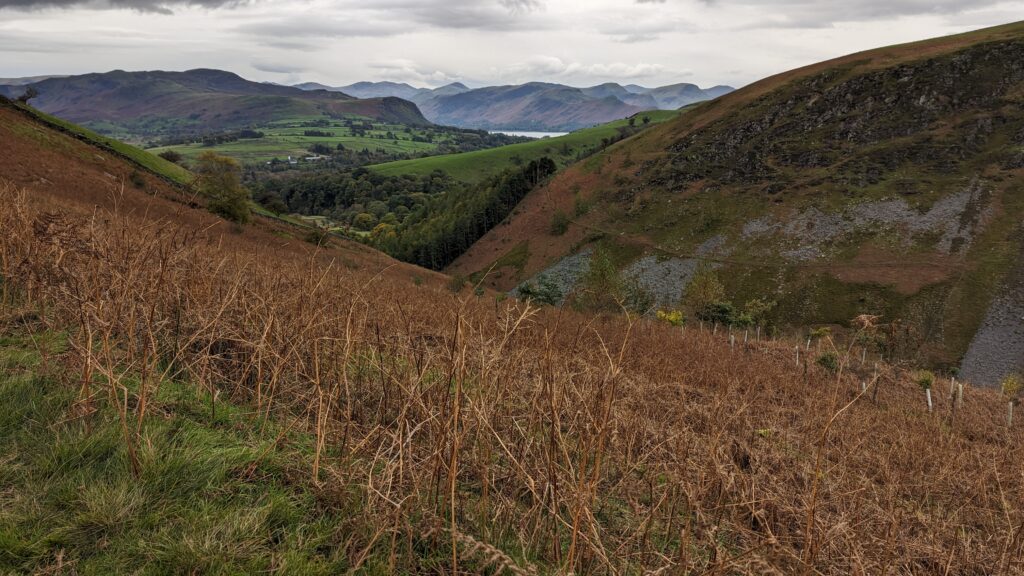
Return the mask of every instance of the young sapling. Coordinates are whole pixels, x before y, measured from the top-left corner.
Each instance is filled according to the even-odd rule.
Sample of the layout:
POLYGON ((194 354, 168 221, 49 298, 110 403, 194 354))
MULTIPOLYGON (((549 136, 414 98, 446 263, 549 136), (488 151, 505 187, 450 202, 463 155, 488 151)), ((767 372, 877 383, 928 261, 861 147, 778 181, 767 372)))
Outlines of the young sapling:
POLYGON ((1007 399, 1008 403, 1007 418, 1007 427, 1012 426, 1014 407, 1019 400, 1018 398, 1022 390, 1024 390, 1024 377, 1018 374, 1010 374, 1003 379, 1001 383, 1001 389, 1003 394, 1007 399))
POLYGON ((935 376, 932 372, 925 370, 917 372, 915 379, 918 385, 925 391, 926 395, 928 410, 930 414, 933 410, 933 403, 932 401, 931 390, 935 380, 935 376))

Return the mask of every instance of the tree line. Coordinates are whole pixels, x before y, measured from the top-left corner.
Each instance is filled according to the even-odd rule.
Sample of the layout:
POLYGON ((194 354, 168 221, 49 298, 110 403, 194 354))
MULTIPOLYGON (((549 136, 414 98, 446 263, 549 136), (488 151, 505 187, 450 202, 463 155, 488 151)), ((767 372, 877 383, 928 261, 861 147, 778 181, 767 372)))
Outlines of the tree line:
POLYGON ((463 186, 429 199, 426 209, 412 214, 399 227, 374 229, 374 244, 399 259, 433 269, 443 269, 491 229, 503 221, 529 192, 557 171, 556 163, 546 156, 518 168, 507 170, 474 186, 463 186))
POLYGON ((340 172, 303 173, 265 178, 254 184, 256 200, 268 209, 280 213, 286 212, 326 216, 353 237, 373 245, 399 259, 434 269, 444 268, 488 231, 506 218, 527 193, 556 172, 557 166, 551 158, 544 157, 521 166, 516 166, 476 184, 467 184, 453 179, 440 170, 424 175, 385 176, 363 168, 340 172))

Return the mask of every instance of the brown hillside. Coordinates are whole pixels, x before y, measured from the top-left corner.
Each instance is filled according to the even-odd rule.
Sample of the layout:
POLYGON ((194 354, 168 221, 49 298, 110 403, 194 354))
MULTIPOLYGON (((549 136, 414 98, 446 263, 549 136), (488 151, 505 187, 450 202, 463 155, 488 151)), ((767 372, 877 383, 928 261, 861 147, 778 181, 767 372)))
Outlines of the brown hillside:
MULTIPOLYGON (((154 391, 168 378, 209 392, 211 415, 228 399, 279 425, 235 430, 264 454, 232 462, 240 490, 259 492, 267 475, 282 476, 313 491, 316 506, 345 518, 310 534, 281 534, 272 529, 278 512, 266 509, 241 525, 246 544, 225 554, 216 537, 206 548, 231 557, 267 556, 266 566, 289 568, 277 545, 291 538, 313 538, 325 556, 345 558, 335 573, 477 574, 491 571, 516 574, 1020 574, 1024 568, 1024 508, 1021 504, 1024 427, 1005 425, 1006 397, 968 386, 959 407, 947 397, 949 381, 934 382, 935 411, 929 413, 915 377, 823 340, 797 353, 788 342, 620 316, 596 317, 422 285, 379 257, 340 245, 336 258, 308 258, 308 245, 279 237, 287 231, 262 225, 236 233, 200 212, 164 197, 179 194, 146 177, 146 191, 132 188, 130 165, 5 114, 0 172, 17 180, 0 186, 0 337, 49 328, 67 335, 67 349, 46 359, 45 373, 77 399, 53 429, 72 428, 86 438, 103 413, 119 422, 126 458, 109 461, 146 503, 147 482, 162 482, 166 456, 149 442, 147 418, 174 419, 174 405, 154 391), (308 460, 270 465, 264 455, 291 441, 287 430, 301 430, 317 440, 308 460)), ((89 567, 93 531, 23 543, 23 532, 6 524, 0 507, 0 560, 18 574, 89 567)), ((126 573, 145 571, 149 560, 111 529, 101 545, 123 550, 126 573)), ((118 512, 115 527, 131 522, 141 505, 118 512)), ((53 454, 52 467, 64 467, 73 455, 53 454)), ((8 495, 7 474, 0 474, 0 495, 8 495)))
POLYGON ((172 184, 108 150, 102 150, 58 130, 14 107, 0 104, 0 180, 6 185, 25 190, 38 209, 66 211, 84 216, 117 208, 130 210, 150 222, 166 221, 198 230, 206 241, 257 254, 268 250, 298 258, 308 257, 316 251, 324 262, 334 259, 346 266, 364 267, 372 271, 387 270, 389 275, 407 280, 414 276, 442 285, 442 275, 399 262, 364 245, 332 237, 320 251, 303 239, 310 233, 307 229, 263 218, 241 229, 203 210, 201 199, 187 189, 172 184))
MULTIPOLYGON (((506 223, 493 229, 453 264, 449 272, 467 275, 483 272, 528 248, 528 257, 516 259, 517 267, 487 278, 491 287, 507 290, 561 263, 563 258, 589 248, 604 250, 627 276, 637 276, 662 307, 676 307, 688 279, 685 273, 702 261, 717 266, 729 299, 738 305, 758 297, 777 302, 772 320, 795 330, 826 323, 841 328, 851 316, 867 313, 910 323, 915 340, 912 352, 900 358, 950 369, 958 367, 1017 257, 1024 211, 1024 22, 959 35, 858 53, 780 74, 685 111, 675 120, 656 126, 566 170, 545 187, 529 194, 506 223), (553 236, 550 224, 556 211, 577 215, 565 236, 553 236), (641 264, 672 279, 668 285, 657 275, 636 272, 641 264)), ((1020 362, 983 360, 994 369, 972 373, 991 385, 1020 362)), ((1017 336, 1011 348, 1024 356, 1024 338, 1017 336)), ((1024 326, 1008 326, 1008 333, 1024 333, 1024 326)))

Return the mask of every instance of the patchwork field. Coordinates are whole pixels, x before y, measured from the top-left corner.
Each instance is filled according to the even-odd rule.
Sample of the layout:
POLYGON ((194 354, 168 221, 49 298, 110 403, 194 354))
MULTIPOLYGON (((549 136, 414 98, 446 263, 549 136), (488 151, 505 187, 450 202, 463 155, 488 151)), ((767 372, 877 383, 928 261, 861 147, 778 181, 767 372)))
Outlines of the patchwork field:
POLYGON ((251 129, 265 135, 259 138, 240 138, 234 141, 209 145, 201 141, 151 148, 150 152, 158 154, 170 150, 180 153, 188 160, 206 151, 212 151, 235 158, 246 164, 263 163, 278 160, 286 161, 289 156, 300 159, 313 155, 312 148, 317 145, 325 146, 335 152, 339 145, 354 152, 365 150, 390 154, 413 154, 434 152, 441 143, 454 143, 456 139, 451 132, 432 128, 413 128, 398 124, 386 124, 360 118, 334 119, 323 117, 300 117, 270 123, 251 129), (350 124, 360 125, 364 122, 373 125, 372 129, 353 128, 350 124))

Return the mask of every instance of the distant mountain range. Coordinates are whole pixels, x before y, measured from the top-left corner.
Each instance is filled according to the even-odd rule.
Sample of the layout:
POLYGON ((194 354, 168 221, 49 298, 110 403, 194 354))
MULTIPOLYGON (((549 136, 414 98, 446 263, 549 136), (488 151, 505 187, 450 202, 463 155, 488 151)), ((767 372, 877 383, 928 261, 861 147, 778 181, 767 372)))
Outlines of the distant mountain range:
POLYGON ((453 95, 471 90, 462 83, 452 83, 436 89, 422 88, 417 88, 405 83, 385 82, 362 82, 340 87, 333 87, 313 82, 309 82, 293 85, 304 90, 315 90, 319 89, 335 92, 340 92, 358 98, 397 97, 418 103, 437 96, 453 95))
POLYGON ((360 98, 383 97, 399 97, 416 103, 426 118, 434 123, 472 128, 568 131, 627 117, 638 112, 656 109, 677 109, 692 103, 712 99, 732 91, 730 86, 717 86, 703 90, 698 85, 682 83, 655 88, 607 83, 591 87, 579 88, 559 84, 535 82, 519 85, 497 86, 471 89, 460 83, 453 83, 436 89, 418 88, 405 83, 385 82, 359 82, 347 86, 333 87, 317 83, 303 83, 294 86, 306 90, 323 90, 339 92, 360 98))
POLYGON ((34 82, 0 85, 0 95, 14 97, 21 96, 30 85, 40 94, 30 104, 44 112, 109 133, 144 138, 176 134, 201 133, 252 126, 276 120, 300 117, 359 115, 382 121, 411 125, 430 124, 412 102, 394 97, 379 97, 360 99, 338 92, 322 90, 303 90, 294 87, 248 81, 228 71, 197 69, 184 72, 147 71, 139 72, 115 71, 74 76, 48 78, 34 82))
POLYGON ((39 92, 32 105, 43 111, 123 139, 138 140, 238 129, 296 117, 359 115, 386 122, 409 125, 439 124, 476 129, 511 129, 545 131, 570 131, 632 116, 637 113, 657 109, 674 109, 731 92, 732 88, 720 85, 706 90, 692 84, 678 84, 656 88, 610 83, 584 88, 541 82, 471 89, 459 82, 432 89, 391 82, 363 82, 337 87, 309 82, 292 86, 250 81, 228 71, 199 69, 182 72, 149 71, 129 72, 119 70, 72 76, 42 76, 0 80, 0 95, 15 98, 31 86, 39 92))
POLYGON ((0 85, 15 86, 23 86, 34 83, 53 78, 62 78, 66 76, 54 75, 40 75, 42 76, 37 76, 14 78, 0 78, 0 85))

